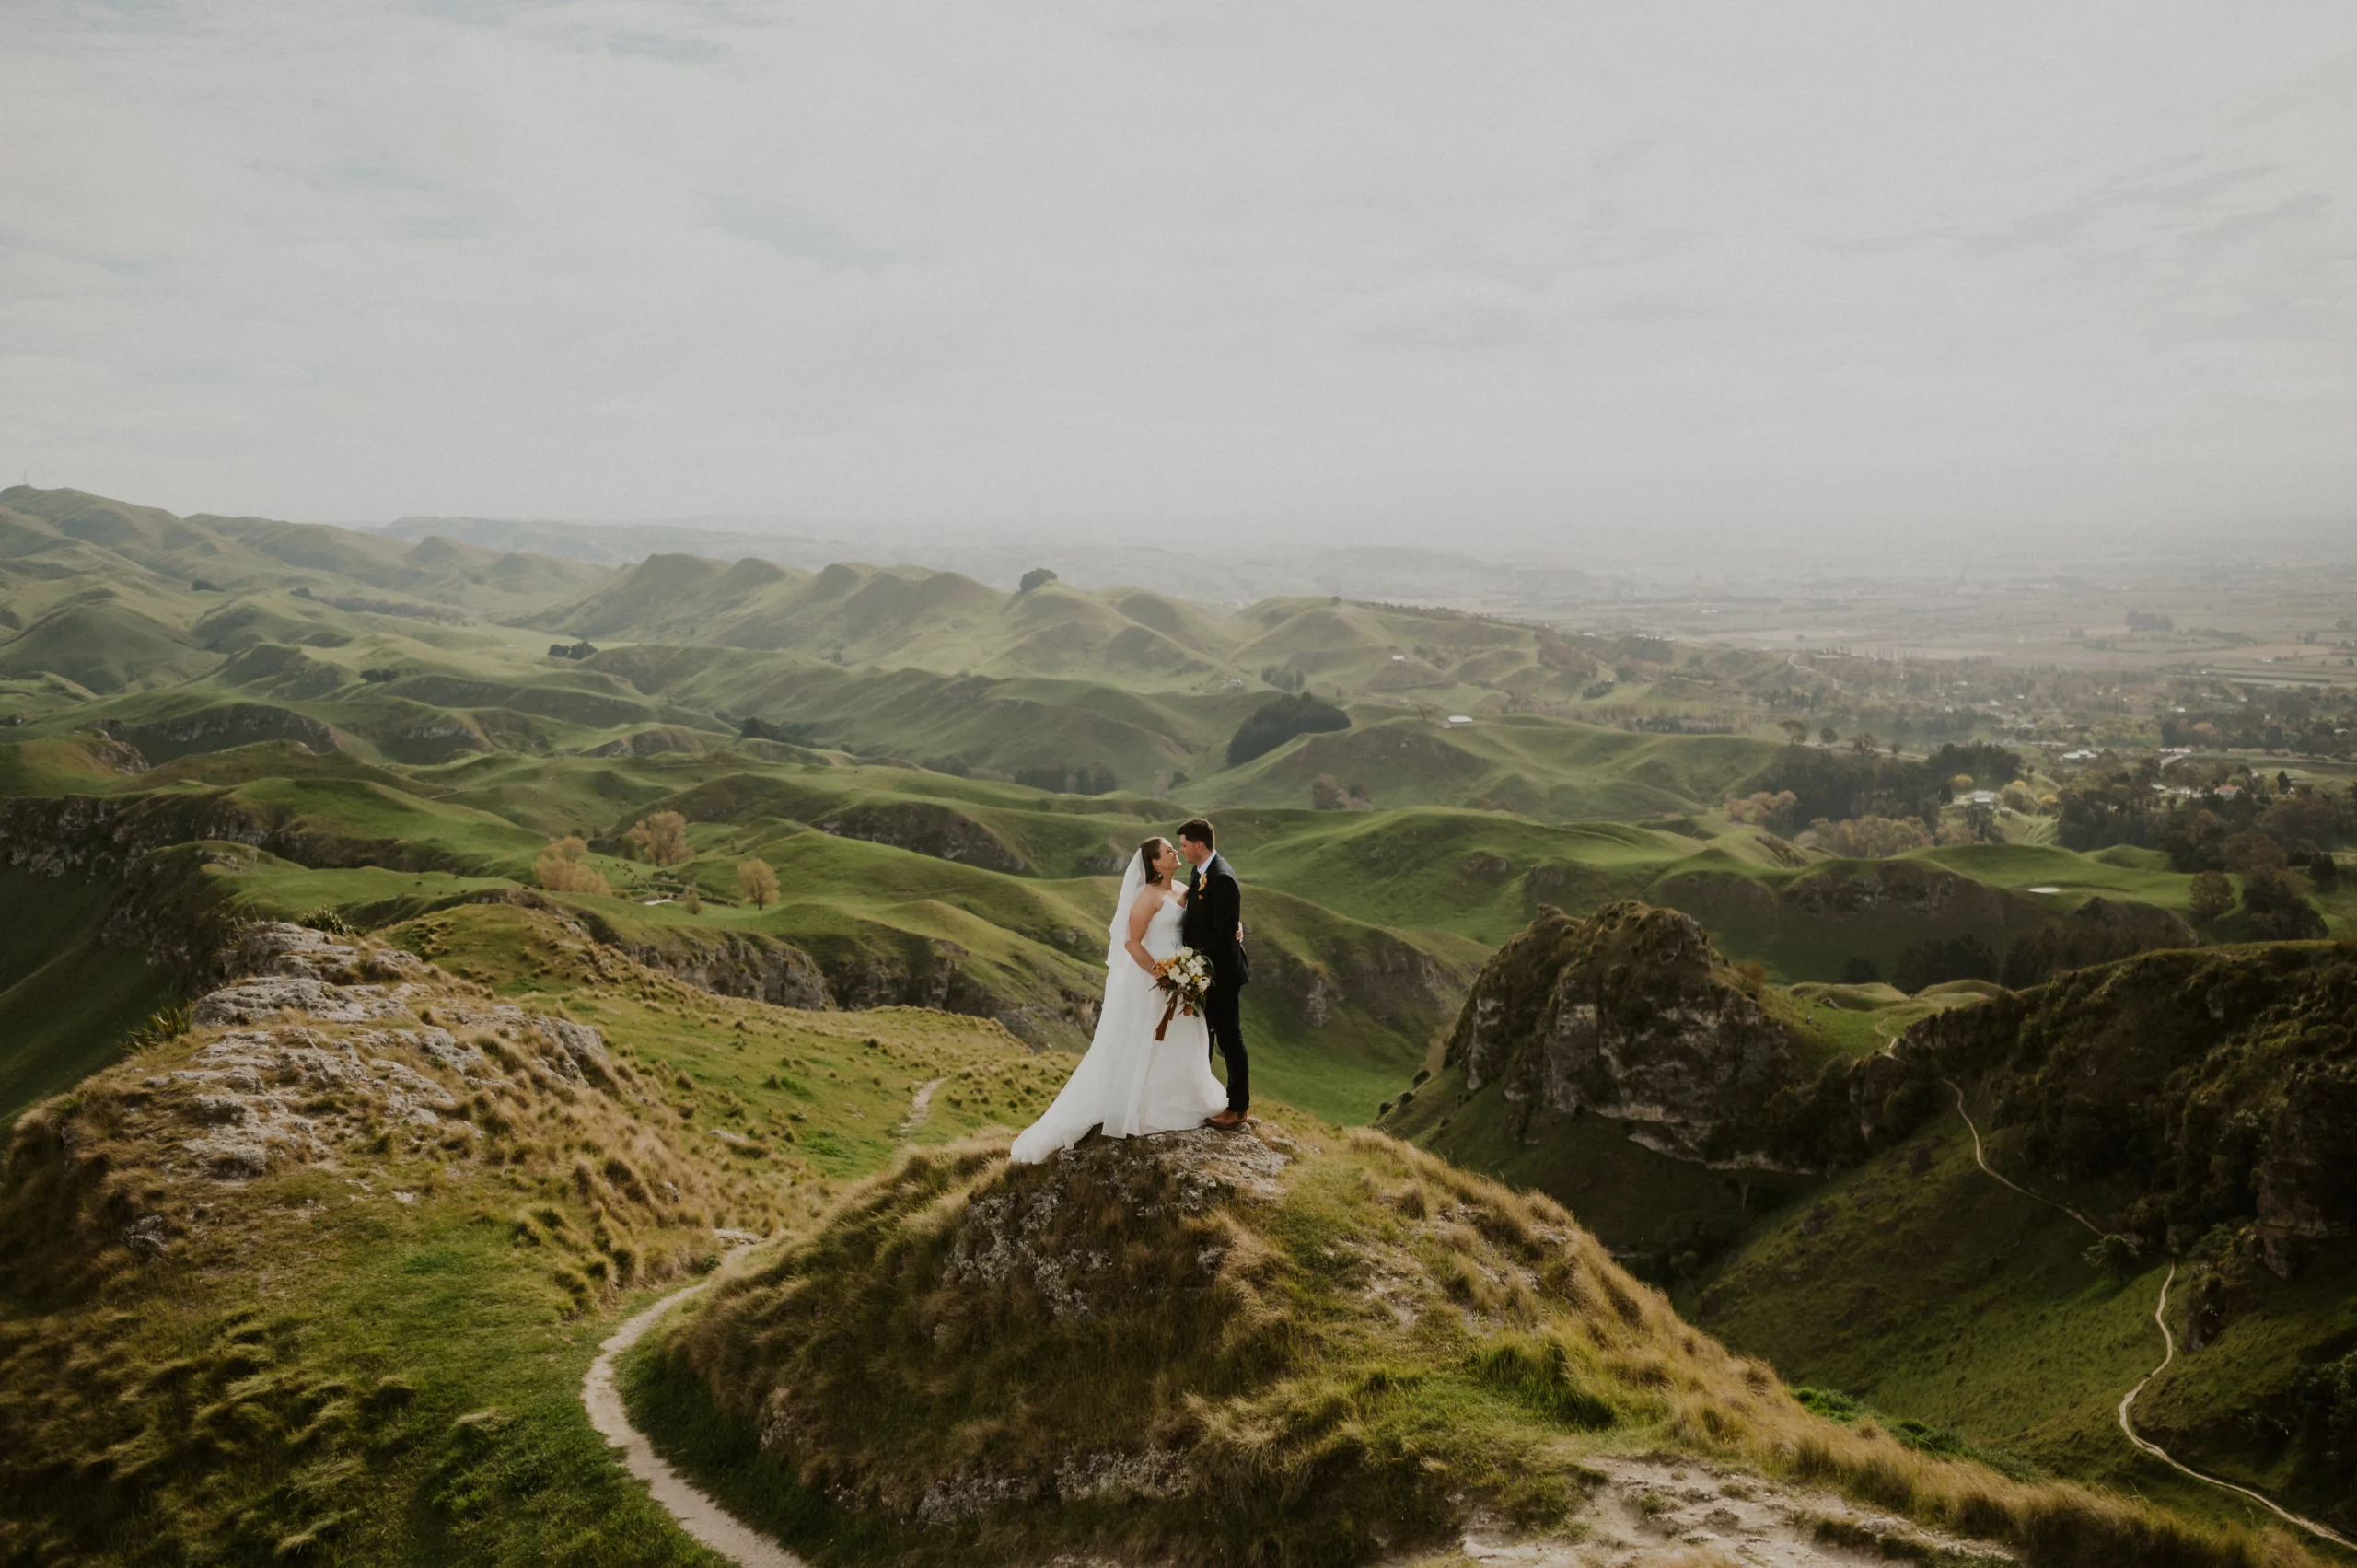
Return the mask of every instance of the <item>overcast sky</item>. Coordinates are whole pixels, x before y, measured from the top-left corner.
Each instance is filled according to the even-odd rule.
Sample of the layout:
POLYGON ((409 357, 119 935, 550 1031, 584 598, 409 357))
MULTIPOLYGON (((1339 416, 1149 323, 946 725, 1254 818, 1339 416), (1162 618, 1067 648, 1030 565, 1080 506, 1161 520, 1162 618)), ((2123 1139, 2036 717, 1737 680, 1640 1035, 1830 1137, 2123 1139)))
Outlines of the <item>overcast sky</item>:
POLYGON ((2357 5, 2333 0, 2236 4, 1399 3, 646 3, 334 5, 9 0, 0 6, 0 482, 76 486, 171 507, 357 521, 421 513, 612 518, 736 513, 1145 538, 1364 538, 1455 546, 1666 540, 1755 527, 1887 528, 1893 548, 1956 529, 2357 518, 2357 5))

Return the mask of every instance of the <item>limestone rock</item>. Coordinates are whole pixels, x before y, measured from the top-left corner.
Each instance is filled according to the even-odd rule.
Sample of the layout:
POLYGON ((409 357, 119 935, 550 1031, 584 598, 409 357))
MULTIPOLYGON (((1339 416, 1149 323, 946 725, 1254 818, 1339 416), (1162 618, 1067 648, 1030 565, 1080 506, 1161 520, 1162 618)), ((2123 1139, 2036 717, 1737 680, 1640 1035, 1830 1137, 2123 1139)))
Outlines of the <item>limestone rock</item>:
POLYGON ((326 1022, 357 1023, 402 1016, 407 1010, 404 1001, 377 985, 338 986, 317 980, 262 975, 214 991, 197 1001, 192 1010, 193 1022, 202 1026, 241 1025, 272 1018, 283 1012, 297 1012, 326 1022))
POLYGON ((1538 1109, 1569 1115, 1590 1111, 1644 1125, 1648 1143, 1690 1160, 1725 1153, 1722 1131, 1746 1121, 1794 1075, 1796 1051, 1789 1031, 1747 993, 1692 917, 1632 902, 1609 905, 1585 922, 1549 908, 1496 956, 1476 981, 1447 1047, 1447 1063, 1463 1066, 1470 1091, 1498 1081, 1527 1119, 1538 1109))

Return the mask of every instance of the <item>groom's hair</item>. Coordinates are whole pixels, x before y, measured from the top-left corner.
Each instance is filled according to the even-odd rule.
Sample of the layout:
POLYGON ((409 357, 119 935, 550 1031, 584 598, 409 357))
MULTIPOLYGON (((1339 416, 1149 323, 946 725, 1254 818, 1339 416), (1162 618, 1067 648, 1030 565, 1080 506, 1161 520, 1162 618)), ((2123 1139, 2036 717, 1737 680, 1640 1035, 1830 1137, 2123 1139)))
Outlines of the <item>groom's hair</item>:
POLYGON ((1167 842, 1157 835, 1146 837, 1139 847, 1138 853, 1147 883, 1151 885, 1160 884, 1164 877, 1154 865, 1167 842))
POLYGON ((1205 819, 1194 818, 1182 824, 1178 830, 1180 839, 1199 843, 1207 849, 1215 849, 1215 831, 1211 822, 1205 819))

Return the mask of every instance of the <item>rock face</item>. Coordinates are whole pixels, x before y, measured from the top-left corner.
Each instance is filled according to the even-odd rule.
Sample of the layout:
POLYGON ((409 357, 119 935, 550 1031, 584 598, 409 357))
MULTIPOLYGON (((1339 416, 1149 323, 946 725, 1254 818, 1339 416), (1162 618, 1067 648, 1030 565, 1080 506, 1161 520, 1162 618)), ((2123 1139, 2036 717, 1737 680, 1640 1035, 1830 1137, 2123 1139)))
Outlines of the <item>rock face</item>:
MULTIPOLYGON (((1095 1202, 1119 1202, 1127 1209, 1199 1216, 1238 1198, 1264 1200, 1275 1196, 1277 1179, 1289 1161, 1281 1136, 1199 1129, 1135 1139, 1093 1138, 1058 1154, 1049 1162, 1055 1179, 1007 1186, 972 1199, 960 1215, 939 1280, 943 1288, 1001 1288, 1018 1274, 1056 1318, 1089 1318, 1099 1307, 1094 1287, 1128 1283, 1107 1249, 1057 1245, 1068 1226, 1062 1211, 1072 1202, 1075 1184, 1095 1202)), ((1196 1255, 1194 1285, 1207 1284, 1225 1254, 1214 1245, 1196 1255)))
POLYGON ((633 732, 585 749, 580 755, 590 757, 648 756, 674 753, 702 755, 708 749, 703 737, 695 731, 678 726, 661 726, 633 732))
POLYGON ((825 976, 809 954, 798 947, 772 939, 730 932, 709 934, 691 946, 661 948, 648 943, 621 943, 621 949, 636 962, 670 974, 688 984, 717 994, 751 998, 791 1008, 822 1009, 833 1003, 825 976))
POLYGON ((1920 1022, 1898 1040, 1889 1059, 1914 1076, 1975 1082, 1992 1112, 1983 1130, 2002 1135, 2032 1170, 2062 1180, 2103 1183, 2129 1196, 2107 1223, 2151 1244, 2198 1237, 2215 1225, 2247 1226, 2270 1268, 2288 1275, 2314 1243, 2357 1236, 2357 943, 2155 952, 2061 975, 2041 988, 1920 1022))
POLYGON ((479 1131, 461 1116, 461 1100, 495 1071, 482 1051, 437 1024, 420 1024, 412 1013, 427 1006, 444 1022, 512 1045, 535 1074, 557 1083, 621 1087, 600 1033, 587 1025, 455 994, 449 977, 401 949, 284 922, 246 926, 221 960, 236 978, 195 1001, 191 1022, 198 1028, 235 1026, 201 1046, 185 1067, 146 1078, 145 1087, 173 1105, 193 1129, 180 1146, 209 1176, 243 1180, 288 1163, 320 1163, 371 1125, 389 1122, 471 1141, 479 1131), (389 1025, 355 1029, 322 1026, 389 1025))
POLYGON ((115 878, 155 852, 205 842, 244 845, 310 866, 375 865, 406 871, 467 869, 444 852, 415 841, 344 838, 321 831, 279 807, 265 807, 233 788, 110 796, 21 796, 0 804, 0 857, 43 876, 75 873, 115 878))
POLYGON ((972 865, 1009 874, 1025 875, 1031 869, 1024 859, 981 823, 950 807, 921 801, 869 804, 830 815, 812 824, 817 830, 835 836, 890 845, 941 859, 972 865))
POLYGON ((1549 907, 1495 957, 1474 984, 1447 1046, 1446 1063, 1463 1067, 1469 1091, 1497 1082, 1525 1124, 1540 1109, 1572 1116, 1585 1110, 1643 1124, 1661 1150, 1692 1159, 1728 1156, 1731 1131, 1750 1120, 1794 1074, 1795 1048, 1788 1029, 1761 1007, 1689 915, 1622 901, 1579 921, 1549 907))
POLYGON ((157 762, 263 741, 291 741, 320 753, 343 749, 343 738, 331 726, 288 709, 262 703, 233 703, 209 707, 192 714, 134 726, 117 720, 101 720, 99 726, 110 737, 136 747, 150 762, 157 762))

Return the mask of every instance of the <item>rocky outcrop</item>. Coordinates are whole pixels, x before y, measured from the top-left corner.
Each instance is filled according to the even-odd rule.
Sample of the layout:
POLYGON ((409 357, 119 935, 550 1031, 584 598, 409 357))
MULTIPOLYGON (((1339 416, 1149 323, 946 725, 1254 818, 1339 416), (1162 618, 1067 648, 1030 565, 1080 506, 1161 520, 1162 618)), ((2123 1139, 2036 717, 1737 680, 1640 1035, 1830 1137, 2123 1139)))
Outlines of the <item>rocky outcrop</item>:
POLYGON ((2357 1228, 2357 1075, 2330 1076, 2312 1072, 2290 1083, 2267 1128, 2265 1153, 2257 1161, 2254 1219, 2256 1233, 2268 1266, 2281 1276, 2294 1272, 2311 1244, 2348 1237, 2357 1228))
POLYGON ((595 758, 672 754, 703 754, 707 749, 705 738, 696 731, 677 726, 663 726, 635 731, 585 749, 580 755, 595 758))
POLYGON ((1024 858, 979 822, 950 807, 930 802, 879 802, 830 814, 811 824, 830 835, 885 844, 935 857, 1018 876, 1031 869, 1024 858))
POLYGON ((238 703, 208 707, 191 714, 134 725, 113 719, 99 720, 97 727, 112 738, 136 747, 152 763, 264 741, 289 741, 320 753, 343 749, 343 738, 331 726, 289 709, 268 704, 238 703))
POLYGON ((1043 973, 1031 974, 1020 985, 987 971, 960 943, 877 927, 861 935, 828 935, 797 945, 763 934, 672 927, 654 936, 621 929, 594 913, 563 906, 528 889, 476 895, 482 900, 515 902, 552 912, 586 938, 700 990, 797 1008, 858 1010, 887 1006, 914 1006, 993 1018, 1034 1049, 1079 1049, 1095 1028, 1097 999, 1043 973))
POLYGON ((2037 990, 1922 1021, 1898 1038, 1891 1057, 1912 1074, 1976 1083, 1976 1097, 1992 1108, 1982 1126, 2032 1171, 2059 1182, 2098 1184, 2125 1196, 2106 1224, 2155 1246, 2200 1236, 2218 1225, 2246 1227, 2271 1270, 2289 1275, 2315 1244, 2357 1236, 2357 943, 2156 951, 2063 975, 2037 990))
POLYGON ((248 803, 225 790, 120 796, 21 796, 0 804, 0 858, 37 875, 54 877, 72 872, 92 877, 117 877, 134 862, 168 846, 205 840, 269 848, 286 828, 270 821, 248 803))
MULTIPOLYGON (((1288 1157, 1283 1135, 1266 1128, 1261 1135, 1198 1129, 1135 1139, 1091 1139, 1051 1156, 1061 1180, 1006 1185, 971 1199, 959 1215, 940 1275, 941 1288, 1001 1290, 1016 1280, 1056 1318, 1087 1318, 1103 1309, 1097 1289, 1123 1281, 1112 1255, 1091 1247, 1059 1246, 1076 1191, 1088 1193, 1088 1201, 1118 1202, 1127 1211, 1152 1204, 1184 1216, 1206 1214, 1232 1201, 1272 1199, 1288 1157)), ((1197 1276, 1179 1284, 1206 1284, 1224 1254, 1208 1247, 1194 1259, 1197 1276)))
POLYGON ((617 944, 633 960, 715 994, 751 998, 788 1008, 819 1009, 842 1003, 830 995, 827 980, 808 953, 784 942, 754 934, 704 932, 661 946, 644 941, 617 944))
POLYGON ((137 863, 163 850, 203 843, 244 845, 313 867, 371 865, 407 871, 470 869, 444 850, 414 841, 355 839, 322 832, 284 808, 261 805, 233 788, 109 796, 23 796, 0 803, 0 859, 45 877, 74 873, 110 879, 126 876, 137 863))
POLYGON ((1423 1040, 1446 1020, 1462 997, 1467 977, 1462 970, 1453 973, 1429 954, 1387 932, 1373 929, 1336 935, 1298 954, 1279 944, 1263 941, 1253 949, 1254 985, 1283 992, 1295 1005, 1300 1023, 1312 1029, 1326 1028, 1342 1004, 1353 1003, 1409 1037, 1423 1040))
POLYGON ((1795 1078, 1795 1044, 1788 1029, 1764 1009, 1689 916, 1624 901, 1581 921, 1550 908, 1501 950, 1473 986, 1448 1044, 1446 1062, 1462 1068, 1469 1093, 1497 1082, 1527 1129, 1533 1112, 1596 1113, 1643 1125, 1647 1143, 1685 1158, 1725 1157, 1736 1152, 1735 1134, 1795 1078))
POLYGON ((482 1049, 453 1035, 447 1023, 529 1059, 527 1070, 552 1082, 593 1085, 610 1093, 621 1086, 601 1034, 590 1026, 459 993, 447 976, 401 948, 273 921, 244 926, 218 958, 232 979, 198 998, 190 1011, 192 1028, 226 1028, 180 1068, 145 1080, 149 1091, 180 1090, 169 1097, 192 1129, 180 1146, 209 1176, 246 1179, 284 1164, 321 1162, 368 1127, 392 1121, 433 1136, 477 1137, 477 1129, 462 1118, 459 1098, 479 1089, 494 1070, 482 1049), (331 1103, 339 1115, 314 1114, 331 1103))

